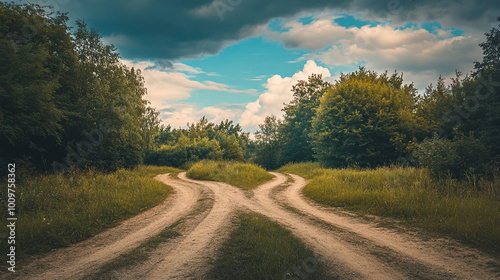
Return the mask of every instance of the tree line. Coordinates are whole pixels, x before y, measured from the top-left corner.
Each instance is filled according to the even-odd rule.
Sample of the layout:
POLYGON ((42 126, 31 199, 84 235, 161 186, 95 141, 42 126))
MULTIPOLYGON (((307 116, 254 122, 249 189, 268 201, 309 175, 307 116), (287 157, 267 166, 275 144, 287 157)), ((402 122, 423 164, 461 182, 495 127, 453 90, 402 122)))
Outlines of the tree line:
POLYGON ((437 177, 448 177, 463 178, 470 172, 483 175, 490 173, 500 164, 500 28, 494 28, 486 34, 486 41, 480 44, 483 51, 483 62, 474 62, 474 72, 464 76, 458 72, 449 85, 440 77, 435 85, 428 86, 423 95, 419 95, 413 84, 404 84, 403 73, 378 73, 362 68, 352 73, 344 74, 333 84, 323 81, 321 75, 312 75, 305 81, 299 81, 293 88, 293 99, 283 108, 284 116, 282 121, 274 116, 267 117, 256 133, 256 155, 254 160, 268 169, 273 169, 288 163, 310 161, 318 161, 327 167, 340 168, 349 167, 372 168, 397 164, 428 167, 431 173, 437 177))
POLYGON ((141 71, 123 65, 114 45, 105 45, 97 30, 88 28, 85 22, 78 20, 76 30, 69 28, 67 14, 47 12, 45 8, 34 4, 19 5, 0 2, 0 125, 1 165, 14 161, 39 172, 48 171, 62 172, 77 169, 93 168, 106 171, 133 167, 142 163, 180 167, 202 159, 251 161, 271 170, 293 162, 320 161, 324 166, 339 168, 350 167, 371 168, 396 164, 428 167, 434 175, 461 177, 469 171, 484 174, 500 163, 500 95, 500 30, 496 27, 486 34, 486 41, 479 46, 483 49, 483 60, 475 63, 473 72, 465 76, 458 72, 449 85, 441 77, 420 96, 413 84, 404 84, 403 73, 379 73, 361 67, 355 72, 343 74, 333 83, 325 82, 320 75, 312 75, 305 81, 300 81, 292 88, 293 98, 283 109, 284 117, 268 116, 252 138, 240 125, 228 120, 215 124, 205 118, 184 128, 174 128, 160 124, 159 115, 143 98, 147 92, 141 71))

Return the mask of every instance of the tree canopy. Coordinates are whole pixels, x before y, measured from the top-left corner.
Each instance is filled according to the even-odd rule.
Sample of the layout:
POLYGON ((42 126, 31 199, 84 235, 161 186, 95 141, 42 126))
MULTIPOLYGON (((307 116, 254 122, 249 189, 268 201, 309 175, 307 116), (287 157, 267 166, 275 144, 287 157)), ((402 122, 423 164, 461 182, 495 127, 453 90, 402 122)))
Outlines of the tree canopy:
POLYGON ((413 85, 404 85, 402 75, 397 74, 389 75, 385 73, 379 75, 375 72, 360 68, 359 70, 350 74, 342 74, 340 78, 325 94, 321 99, 319 107, 313 121, 313 146, 317 159, 328 166, 341 167, 356 165, 363 167, 374 167, 394 162, 406 148, 414 135, 417 122, 413 113, 416 105, 416 91, 413 85))

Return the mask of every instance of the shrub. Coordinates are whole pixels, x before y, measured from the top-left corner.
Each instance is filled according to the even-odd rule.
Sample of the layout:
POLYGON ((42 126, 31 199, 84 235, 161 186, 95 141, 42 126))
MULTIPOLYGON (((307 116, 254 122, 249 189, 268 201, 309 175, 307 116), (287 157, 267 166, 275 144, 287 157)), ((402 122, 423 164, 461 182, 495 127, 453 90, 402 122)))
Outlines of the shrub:
POLYGON ((485 146, 471 134, 467 136, 462 134, 457 136, 452 140, 440 138, 436 136, 421 143, 416 145, 413 155, 417 163, 428 168, 431 175, 435 178, 445 178, 449 176, 458 179, 462 179, 466 177, 468 173, 483 174, 487 172, 486 167, 488 160, 488 152, 485 146))

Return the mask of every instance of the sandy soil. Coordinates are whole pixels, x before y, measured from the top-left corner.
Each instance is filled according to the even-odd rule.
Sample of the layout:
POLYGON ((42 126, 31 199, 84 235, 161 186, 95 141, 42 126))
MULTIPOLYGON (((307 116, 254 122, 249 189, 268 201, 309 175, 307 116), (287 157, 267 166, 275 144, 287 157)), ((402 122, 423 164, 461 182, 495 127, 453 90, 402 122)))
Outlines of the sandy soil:
POLYGON ((78 279, 97 270, 99 266, 121 254, 138 246, 141 242, 158 233, 166 226, 187 215, 196 208, 201 193, 208 192, 213 200, 210 208, 198 215, 186 217, 193 223, 189 229, 173 241, 165 244, 152 253, 155 257, 139 266, 117 273, 115 278, 124 279, 202 279, 209 269, 217 248, 228 235, 231 216, 238 210, 248 210, 263 214, 285 226, 312 248, 316 254, 309 259, 326 264, 332 277, 343 279, 500 279, 500 266, 498 261, 478 251, 449 240, 431 240, 418 234, 404 233, 378 227, 376 223, 365 220, 341 211, 323 208, 304 198, 300 192, 307 182, 299 176, 290 175, 294 183, 287 182, 287 175, 273 173, 275 178, 253 190, 253 196, 242 190, 224 183, 190 180, 182 172, 177 180, 166 175, 157 177, 163 182, 173 187, 176 193, 161 205, 124 222, 119 226, 78 244, 49 254, 43 259, 35 261, 16 275, 21 279, 78 279))

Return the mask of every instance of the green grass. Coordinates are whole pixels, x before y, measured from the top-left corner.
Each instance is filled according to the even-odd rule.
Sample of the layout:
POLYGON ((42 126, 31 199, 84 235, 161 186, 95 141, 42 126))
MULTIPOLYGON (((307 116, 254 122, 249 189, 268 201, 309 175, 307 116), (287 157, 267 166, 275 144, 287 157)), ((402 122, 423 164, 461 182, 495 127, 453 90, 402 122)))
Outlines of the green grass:
POLYGON ((319 175, 323 174, 327 169, 323 168, 319 163, 313 162, 307 162, 303 163, 300 163, 288 164, 284 166, 277 170, 277 172, 284 173, 290 173, 299 175, 307 179, 311 179, 316 176, 319 175))
POLYGON ((497 195, 499 187, 497 183, 481 183, 488 188, 479 188, 470 182, 451 180, 433 181, 425 169, 405 168, 381 168, 373 170, 333 169, 323 169, 319 165, 310 163, 299 165, 288 165, 278 171, 283 172, 296 173, 312 180, 304 189, 304 195, 318 202, 328 206, 341 207, 359 212, 397 218, 419 227, 452 236, 483 248, 493 248, 496 252, 500 251, 500 200, 497 195))
POLYGON ((209 275, 209 279, 306 279, 301 277, 307 276, 307 279, 325 279, 322 275, 324 271, 316 256, 297 238, 276 222, 270 220, 259 214, 253 213, 241 213, 234 220, 236 228, 230 235, 229 239, 220 248, 214 266, 209 275))
POLYGON ((273 176, 263 169, 253 164, 227 161, 219 161, 203 160, 193 165, 187 172, 187 176, 193 179, 225 182, 232 185, 246 190, 250 190, 267 181, 273 178, 273 176))
MULTIPOLYGON (((114 173, 107 174, 95 172, 79 172, 59 177, 55 175, 42 175, 24 179, 16 188, 18 213, 16 242, 18 253, 22 256, 45 252, 86 239, 107 228, 117 225, 119 221, 123 220, 160 203, 172 192, 172 188, 153 179, 154 175, 168 173, 177 173, 181 170, 165 167, 141 166, 133 170, 120 170, 114 173)), ((2 242, 1 252, 6 252, 6 243, 2 242)))

